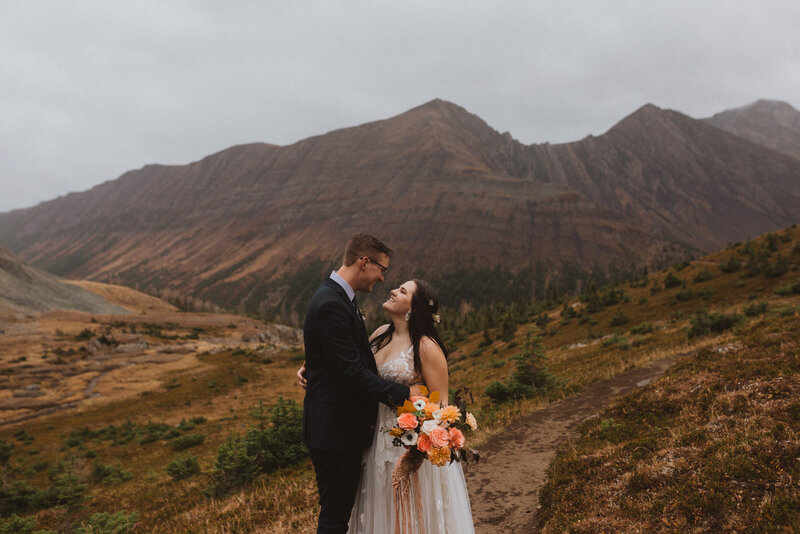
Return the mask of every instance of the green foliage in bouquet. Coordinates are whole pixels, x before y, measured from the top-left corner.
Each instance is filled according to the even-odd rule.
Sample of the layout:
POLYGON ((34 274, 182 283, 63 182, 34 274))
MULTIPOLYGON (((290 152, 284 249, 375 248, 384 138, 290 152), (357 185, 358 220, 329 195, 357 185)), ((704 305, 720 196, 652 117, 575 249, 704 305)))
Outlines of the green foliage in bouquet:
POLYGON ((294 400, 284 400, 281 396, 277 403, 269 409, 269 416, 264 413, 263 407, 259 406, 254 413, 259 422, 249 429, 244 436, 232 435, 219 447, 209 493, 213 495, 223 495, 250 482, 259 475, 298 463, 307 457, 309 451, 301 439, 302 429, 302 410, 294 400))

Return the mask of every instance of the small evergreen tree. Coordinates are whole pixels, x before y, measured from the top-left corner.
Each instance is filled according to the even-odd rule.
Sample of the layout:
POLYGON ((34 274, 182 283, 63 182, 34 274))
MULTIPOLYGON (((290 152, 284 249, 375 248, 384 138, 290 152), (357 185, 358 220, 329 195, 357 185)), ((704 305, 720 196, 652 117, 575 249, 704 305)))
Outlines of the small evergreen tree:
POLYGON ((558 380, 548 370, 545 364, 546 357, 540 335, 538 330, 535 326, 531 326, 524 343, 522 352, 514 357, 515 363, 515 369, 509 381, 532 387, 536 392, 544 391, 556 385, 558 380))

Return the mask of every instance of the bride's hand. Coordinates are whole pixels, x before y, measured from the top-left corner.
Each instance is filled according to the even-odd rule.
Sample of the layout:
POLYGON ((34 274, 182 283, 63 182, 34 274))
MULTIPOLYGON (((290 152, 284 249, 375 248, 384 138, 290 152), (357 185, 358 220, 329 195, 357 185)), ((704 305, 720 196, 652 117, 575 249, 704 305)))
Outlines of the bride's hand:
POLYGON ((308 388, 307 387, 307 382, 305 376, 305 362, 302 367, 298 369, 298 370, 296 374, 298 381, 299 386, 304 389, 308 388))

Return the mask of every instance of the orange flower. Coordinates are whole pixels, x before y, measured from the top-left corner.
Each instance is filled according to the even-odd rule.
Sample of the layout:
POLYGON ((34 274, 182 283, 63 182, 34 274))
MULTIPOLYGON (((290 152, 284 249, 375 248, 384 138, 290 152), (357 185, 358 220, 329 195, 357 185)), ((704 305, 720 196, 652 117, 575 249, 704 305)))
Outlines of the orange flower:
POLYGON ((451 452, 449 447, 443 447, 441 448, 431 448, 427 453, 428 458, 432 464, 440 467, 446 465, 450 461, 451 457, 451 452))
POLYGON ((429 420, 433 418, 433 412, 439 409, 438 405, 431 403, 427 403, 424 409, 425 419, 429 420))
POLYGON ((465 443, 465 438, 463 434, 459 429, 451 427, 449 430, 449 442, 452 447, 456 449, 464 448, 463 447, 465 443))
POLYGON ((453 423, 457 421, 461 416, 461 412, 456 406, 450 405, 441 409, 440 416, 440 421, 449 423, 453 423))
POLYGON ((398 426, 404 430, 411 430, 417 427, 418 423, 416 416, 412 413, 403 413, 397 418, 398 426))
POLYGON ((394 437, 399 437, 403 435, 405 431, 402 429, 397 427, 393 427, 389 432, 390 435, 394 437))
POLYGON ((426 402, 427 404, 429 401, 429 399, 427 397, 415 395, 416 396, 411 396, 409 399, 412 404, 418 400, 422 400, 426 402))
POLYGON ((423 452, 428 452, 432 446, 430 437, 426 434, 420 433, 418 438, 417 445, 417 449, 423 452))
POLYGON ((449 445, 449 435, 446 429, 439 427, 437 427, 430 432, 430 437, 432 445, 437 448, 445 447, 449 445))

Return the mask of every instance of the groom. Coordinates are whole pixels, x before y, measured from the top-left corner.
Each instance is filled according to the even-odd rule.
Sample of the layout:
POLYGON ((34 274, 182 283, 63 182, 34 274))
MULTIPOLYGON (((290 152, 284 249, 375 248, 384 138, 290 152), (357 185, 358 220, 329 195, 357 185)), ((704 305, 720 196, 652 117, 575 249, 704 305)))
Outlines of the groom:
POLYGON ((303 439, 308 446, 316 474, 321 508, 316 533, 346 533, 360 477, 363 451, 370 446, 374 433, 379 401, 391 406, 402 404, 410 395, 409 387, 379 378, 363 321, 355 301, 355 292, 370 292, 388 268, 392 250, 370 234, 357 234, 347 243, 342 266, 322 283, 309 304, 304 321, 305 365, 306 391, 303 412, 303 439))

